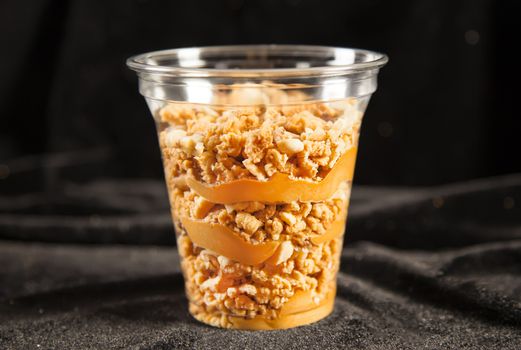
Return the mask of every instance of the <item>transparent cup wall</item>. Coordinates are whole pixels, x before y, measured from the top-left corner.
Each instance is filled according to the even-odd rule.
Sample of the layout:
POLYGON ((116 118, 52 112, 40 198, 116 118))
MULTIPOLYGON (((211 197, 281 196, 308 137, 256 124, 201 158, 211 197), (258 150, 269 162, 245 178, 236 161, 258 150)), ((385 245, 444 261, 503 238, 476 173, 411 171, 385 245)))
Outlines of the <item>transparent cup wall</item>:
POLYGON ((351 74, 335 80, 323 79, 314 84, 285 84, 278 81, 234 81, 230 84, 215 84, 211 78, 186 80, 171 98, 166 98, 172 85, 141 79, 141 88, 156 122, 175 229, 190 312, 199 321, 218 327, 246 329, 283 329, 311 323, 326 317, 333 309, 338 271, 362 117, 376 84, 374 71, 362 76, 372 84, 365 90, 352 86, 356 83, 351 74))

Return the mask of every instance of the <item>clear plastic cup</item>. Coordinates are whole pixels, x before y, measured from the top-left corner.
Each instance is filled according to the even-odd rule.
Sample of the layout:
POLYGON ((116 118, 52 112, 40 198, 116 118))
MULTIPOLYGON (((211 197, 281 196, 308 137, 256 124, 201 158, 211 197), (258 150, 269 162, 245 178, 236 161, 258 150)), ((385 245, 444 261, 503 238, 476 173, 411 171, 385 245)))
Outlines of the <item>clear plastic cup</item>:
POLYGON ((269 45, 187 48, 153 52, 131 57, 126 64, 139 75, 139 90, 146 100, 156 123, 190 311, 197 320, 214 326, 241 329, 283 329, 311 323, 326 317, 333 310, 339 264, 362 117, 371 95, 376 90, 378 70, 388 61, 386 55, 364 50, 313 46, 269 45))

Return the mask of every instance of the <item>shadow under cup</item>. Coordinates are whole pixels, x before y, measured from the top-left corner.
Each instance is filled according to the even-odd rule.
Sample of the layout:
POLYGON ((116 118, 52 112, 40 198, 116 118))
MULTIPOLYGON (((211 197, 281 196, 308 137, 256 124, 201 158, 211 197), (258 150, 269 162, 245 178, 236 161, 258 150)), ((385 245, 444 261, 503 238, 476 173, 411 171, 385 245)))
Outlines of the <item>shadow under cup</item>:
POLYGON ((258 45, 176 49, 142 54, 129 59, 126 64, 138 73, 140 92, 146 99, 156 123, 188 300, 190 313, 199 321, 218 327, 242 329, 283 329, 311 323, 326 317, 333 309, 339 264, 362 117, 371 95, 376 90, 378 70, 388 61, 385 55, 364 50, 310 46, 258 45))

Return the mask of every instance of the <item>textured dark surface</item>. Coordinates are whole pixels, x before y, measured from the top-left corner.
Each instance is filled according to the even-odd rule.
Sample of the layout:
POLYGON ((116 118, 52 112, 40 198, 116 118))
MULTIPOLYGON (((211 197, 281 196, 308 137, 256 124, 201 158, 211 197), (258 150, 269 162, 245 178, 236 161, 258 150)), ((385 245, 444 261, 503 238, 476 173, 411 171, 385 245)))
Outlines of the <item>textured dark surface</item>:
POLYGON ((168 209, 162 183, 106 181, 62 187, 61 205, 47 205, 43 215, 36 196, 18 195, 2 196, 3 213, 0 217, 0 330, 0 349, 61 349, 124 348, 147 349, 180 348, 251 349, 263 348, 282 349, 328 348, 407 349, 520 349, 521 343, 521 175, 504 177, 428 189, 392 189, 355 187, 353 195, 335 310, 330 317, 313 325, 285 331, 263 332, 234 331, 215 329, 196 322, 188 314, 176 252, 169 237, 168 209), (95 211, 98 224, 91 227, 89 244, 82 227, 88 220, 95 211), (16 239, 13 220, 26 230, 31 221, 33 226, 22 239, 16 239), (133 227, 144 217, 150 221, 140 228, 133 227), (60 218, 66 218, 71 225, 67 230, 60 218), (34 218, 47 217, 45 225, 34 218), (55 228, 61 225, 62 229, 57 234, 55 228))

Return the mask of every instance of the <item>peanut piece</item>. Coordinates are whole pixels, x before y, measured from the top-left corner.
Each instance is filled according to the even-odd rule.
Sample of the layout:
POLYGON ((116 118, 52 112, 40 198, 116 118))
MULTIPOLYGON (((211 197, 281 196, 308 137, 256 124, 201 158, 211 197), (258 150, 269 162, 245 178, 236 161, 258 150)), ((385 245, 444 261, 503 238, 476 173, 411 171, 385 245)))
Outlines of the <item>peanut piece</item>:
POLYGON ((224 256, 220 255, 217 258, 218 261, 221 268, 223 268, 230 264, 231 262, 231 260, 224 256))
POLYGON ((165 136, 165 140, 164 138, 165 144, 169 147, 174 147, 177 142, 181 139, 186 136, 186 131, 179 129, 169 128, 166 133, 165 136))
POLYGON ((216 287, 220 281, 221 279, 221 277, 220 276, 216 276, 216 277, 208 279, 201 284, 200 287, 202 290, 206 290, 204 289, 215 291, 216 287))
POLYGON ((262 222, 250 214, 242 212, 238 212, 236 216, 235 221, 237 225, 238 226, 244 230, 247 234, 251 235, 257 231, 262 225, 262 222))
POLYGON ((239 287, 239 291, 242 293, 247 294, 253 296, 255 296, 257 292, 257 288, 254 285, 250 284, 244 284, 239 287))
POLYGON ((304 150, 304 145, 300 140, 296 139, 286 139, 277 143, 277 146, 281 152, 290 155, 300 152, 304 150))
POLYGON ((194 148, 195 150, 195 154, 197 155, 201 155, 204 151, 204 144, 201 142, 197 142, 199 143, 196 143, 194 148))
POLYGON ((252 175, 256 176, 258 180, 265 180, 266 176, 263 172, 263 168, 257 165, 250 160, 252 159, 245 159, 242 163, 245 167, 252 175))
POLYGON ((202 197, 197 197, 194 202, 194 206, 192 214, 195 218, 199 219, 203 219, 214 206, 215 204, 211 202, 208 201, 202 197))
POLYGON ((204 144, 202 143, 203 139, 204 138, 202 134, 198 133, 194 133, 193 135, 187 136, 180 138, 180 143, 182 148, 186 153, 200 155, 204 150, 204 144))
POLYGON ((292 214, 288 212, 280 212, 279 215, 282 221, 289 225, 293 225, 295 224, 297 220, 295 216, 292 214))
POLYGON ((289 241, 285 241, 281 243, 281 244, 277 249, 274 255, 267 260, 266 262, 270 264, 277 265, 281 264, 288 260, 292 255, 294 251, 294 249, 293 244, 289 241))
POLYGON ((188 136, 185 136, 180 139, 180 143, 183 150, 184 151, 187 153, 191 154, 193 151, 195 147, 195 142, 192 137, 188 136))

